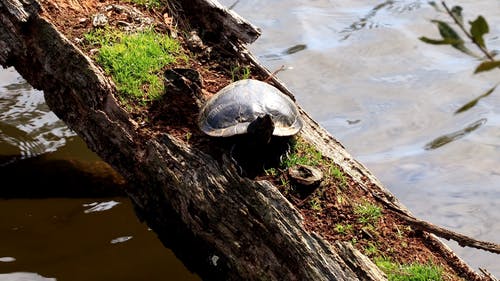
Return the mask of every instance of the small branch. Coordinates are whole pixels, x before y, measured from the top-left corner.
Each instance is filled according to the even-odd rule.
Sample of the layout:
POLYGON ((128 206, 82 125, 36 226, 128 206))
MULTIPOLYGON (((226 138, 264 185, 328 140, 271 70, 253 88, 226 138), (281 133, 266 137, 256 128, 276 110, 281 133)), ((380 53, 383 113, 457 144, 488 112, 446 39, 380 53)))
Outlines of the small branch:
POLYGON ((418 219, 407 214, 402 211, 395 205, 379 195, 372 193, 376 199, 383 203, 391 210, 401 218, 411 225, 423 231, 429 232, 434 234, 442 238, 449 240, 453 240, 457 242, 462 247, 466 246, 484 250, 487 251, 498 254, 500 254, 500 245, 495 243, 476 240, 465 235, 454 232, 441 227, 422 220, 418 219))
POLYGON ((276 76, 276 74, 280 72, 285 70, 285 66, 283 64, 282 66, 269 75, 264 81, 265 82, 269 81, 271 79, 276 76))
POLYGON ((476 42, 476 41, 472 36, 465 28, 461 22, 457 19, 444 1, 441 2, 446 11, 449 15, 460 28, 467 37, 472 41, 489 60, 494 61, 494 59, 492 55, 488 52, 488 50, 476 42))

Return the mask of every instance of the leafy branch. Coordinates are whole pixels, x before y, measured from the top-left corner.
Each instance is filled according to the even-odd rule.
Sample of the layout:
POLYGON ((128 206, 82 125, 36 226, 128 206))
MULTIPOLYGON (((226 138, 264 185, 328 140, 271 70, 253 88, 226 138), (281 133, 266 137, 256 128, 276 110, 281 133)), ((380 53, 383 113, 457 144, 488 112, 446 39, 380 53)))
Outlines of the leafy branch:
MULTIPOLYGON (((469 29, 466 28, 462 13, 463 8, 460 6, 454 6, 450 9, 446 3, 442 0, 441 4, 445 11, 453 20, 456 26, 458 26, 463 34, 472 42, 483 55, 482 56, 478 55, 465 46, 465 42, 456 30, 446 22, 439 20, 430 20, 437 25, 441 38, 439 39, 433 39, 423 36, 419 38, 422 41, 429 44, 440 45, 449 45, 462 52, 473 57, 481 60, 481 63, 475 68, 474 72, 475 74, 480 72, 487 71, 500 67, 500 61, 495 59, 495 54, 489 51, 484 40, 484 35, 490 32, 488 23, 484 17, 480 15, 476 17, 476 19, 467 23, 470 25, 469 29)), ((454 112, 457 114, 465 111, 476 105, 479 100, 490 95, 495 90, 498 85, 498 83, 481 95, 461 107, 454 112)), ((428 3, 430 4, 438 11, 442 11, 436 3, 432 1, 428 3)))

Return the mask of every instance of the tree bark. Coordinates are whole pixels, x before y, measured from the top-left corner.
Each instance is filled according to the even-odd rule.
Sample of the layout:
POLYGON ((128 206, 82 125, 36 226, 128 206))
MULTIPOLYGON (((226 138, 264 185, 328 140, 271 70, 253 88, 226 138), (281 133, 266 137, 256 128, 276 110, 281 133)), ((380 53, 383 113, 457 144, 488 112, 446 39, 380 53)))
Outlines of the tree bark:
MULTIPOLYGON (((84 140, 89 147, 127 179, 127 194, 134 204, 138 216, 145 221, 167 247, 172 248, 188 267, 207 280, 386 280, 385 275, 368 259, 350 245, 343 243, 330 244, 319 236, 304 229, 302 216, 283 196, 276 187, 266 181, 255 181, 239 176, 227 158, 217 159, 169 134, 153 134, 149 139, 139 125, 120 107, 115 98, 116 87, 92 61, 63 35, 44 17, 40 4, 34 0, 0 0, 0 64, 5 67, 12 66, 34 87, 44 91, 46 101, 51 110, 84 140)), ((215 1, 188 0, 175 2, 189 15, 188 19, 196 22, 228 44, 233 45, 242 59, 254 63, 264 73, 270 74, 248 51, 244 45, 258 38, 260 31, 233 13, 229 13, 215 1)), ((301 136, 311 142, 326 156, 332 159, 360 184, 373 189, 409 214, 407 210, 394 198, 364 166, 358 162, 325 130, 301 109, 301 113, 305 123, 301 136)), ((281 90, 293 96, 276 77, 271 77, 281 90)), ((432 241, 441 245, 438 239, 428 236, 432 241)))

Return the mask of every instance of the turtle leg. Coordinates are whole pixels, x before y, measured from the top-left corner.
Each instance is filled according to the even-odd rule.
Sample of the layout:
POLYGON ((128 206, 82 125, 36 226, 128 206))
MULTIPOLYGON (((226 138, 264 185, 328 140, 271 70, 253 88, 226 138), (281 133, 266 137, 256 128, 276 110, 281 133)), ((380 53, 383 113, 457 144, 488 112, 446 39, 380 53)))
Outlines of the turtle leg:
POLYGON ((237 145, 236 143, 232 145, 229 151, 229 155, 232 162, 237 168, 238 171, 240 176, 245 176, 245 172, 243 168, 240 164, 238 160, 239 157, 237 151, 237 145))

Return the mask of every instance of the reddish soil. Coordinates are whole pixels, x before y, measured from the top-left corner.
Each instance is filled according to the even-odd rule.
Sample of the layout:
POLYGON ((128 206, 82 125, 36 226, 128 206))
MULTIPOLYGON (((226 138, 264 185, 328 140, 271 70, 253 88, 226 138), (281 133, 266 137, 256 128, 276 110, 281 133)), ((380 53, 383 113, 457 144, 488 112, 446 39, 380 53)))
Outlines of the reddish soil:
MULTIPOLYGON (((427 244, 422 232, 415 230, 377 202, 372 196, 356 185, 356 182, 346 177, 344 182, 332 177, 307 194, 300 194, 297 190, 300 186, 294 185, 283 169, 277 166, 277 175, 272 177, 264 174, 259 175, 260 179, 268 179, 281 189, 283 193, 302 213, 305 219, 305 227, 316 232, 329 241, 350 241, 362 252, 371 258, 384 256, 400 263, 433 263, 441 266, 444 270, 444 280, 472 280, 466 276, 459 277, 462 271, 454 266, 448 258, 438 255, 432 245, 427 244), (382 208, 382 216, 369 224, 360 222, 361 215, 354 213, 355 206, 366 202, 370 202, 382 208), (338 225, 351 227, 341 232, 338 225), (311 204, 312 200, 318 204, 311 204)), ((113 4, 136 8, 146 17, 154 19, 155 30, 169 34, 178 34, 173 26, 175 22, 168 9, 151 10, 125 2, 118 2, 114 0, 91 1, 65 0, 42 0, 43 11, 42 15, 50 20, 71 41, 76 44, 91 57, 96 52, 82 42, 83 35, 92 29, 92 16, 98 13, 106 14, 110 26, 134 25, 138 24, 128 13, 106 8, 113 4)), ((195 127, 196 106, 193 100, 179 100, 180 104, 163 105, 172 110, 165 111, 165 107, 154 105, 147 107, 137 105, 128 110, 141 125, 142 120, 153 120, 152 124, 144 124, 144 129, 151 133, 167 132, 186 142, 186 136, 190 135, 194 143, 200 133, 195 127)), ((206 95, 216 92, 231 81, 230 69, 234 67, 237 60, 226 53, 220 52, 215 48, 210 54, 192 52, 186 39, 178 36, 191 60, 175 67, 193 68, 201 74, 203 81, 201 94, 206 95)), ((324 173, 329 167, 322 167, 324 173)), ((254 77, 260 79, 266 77, 254 77)))

